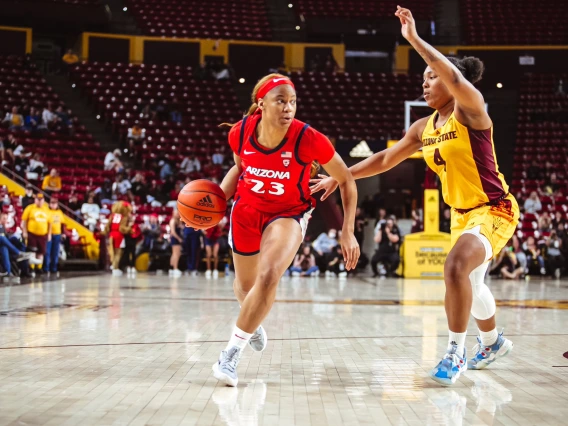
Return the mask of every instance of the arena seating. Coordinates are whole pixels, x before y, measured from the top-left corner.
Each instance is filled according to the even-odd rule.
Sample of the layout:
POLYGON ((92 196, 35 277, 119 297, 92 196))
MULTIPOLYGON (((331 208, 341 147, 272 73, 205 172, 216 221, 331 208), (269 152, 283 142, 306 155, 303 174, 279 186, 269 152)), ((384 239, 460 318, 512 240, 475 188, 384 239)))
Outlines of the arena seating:
POLYGON ((298 118, 309 123, 325 134, 336 139, 351 140, 364 139, 368 140, 389 139, 401 138, 404 125, 404 101, 417 99, 422 94, 421 77, 417 75, 402 75, 379 73, 348 73, 296 72, 291 75, 298 92, 298 118))
POLYGON ((237 122, 241 117, 236 96, 230 82, 225 80, 215 81, 198 81, 192 76, 191 67, 160 65, 139 65, 116 63, 93 63, 80 63, 73 69, 72 76, 92 101, 95 107, 113 126, 113 130, 124 138, 129 128, 136 123, 146 130, 146 139, 137 155, 145 161, 156 159, 165 154, 174 162, 179 164, 187 154, 196 154, 204 167, 210 162, 210 156, 217 147, 224 153, 227 148, 227 131, 218 128, 220 121, 237 122), (155 121, 140 118, 140 111, 146 104, 167 106, 176 98, 183 118, 181 124, 170 121, 155 121))
MULTIPOLYGON (((566 178, 568 174, 568 122, 557 119, 559 110, 568 111, 568 96, 558 91, 560 80, 568 82, 568 74, 559 75, 547 74, 526 74, 521 83, 518 122, 513 177, 511 188, 511 192, 519 197, 520 204, 526 199, 532 191, 537 191, 545 186, 545 181, 527 179, 527 170, 535 159, 545 175, 556 174, 561 187, 557 194, 539 195, 543 207, 542 211, 552 213, 558 211, 564 214, 568 213, 568 183, 566 178)), ((524 214, 519 227, 524 235, 533 235, 537 227, 537 219, 535 215, 524 214)))
MULTIPOLYGON (((13 131, 0 127, 0 139, 4 139, 9 132, 14 133, 19 144, 23 146, 27 152, 39 153, 44 164, 49 168, 57 168, 62 178, 63 186, 59 196, 64 203, 72 192, 76 193, 82 201, 87 185, 99 185, 108 173, 103 172, 103 164, 104 154, 101 150, 100 146, 79 122, 75 117, 72 134, 64 134, 45 130, 40 132, 34 132, 22 130, 13 131), (73 157, 72 163, 68 160, 73 157)), ((1 65, 0 72, 0 108, 5 111, 9 111, 14 106, 19 106, 23 114, 31 105, 42 111, 48 102, 52 102, 55 108, 60 105, 64 106, 58 96, 46 82, 34 65, 26 61, 23 57, 9 56, 0 58, 1 65)))
POLYGON ((173 0, 166 3, 159 0, 126 0, 125 4, 136 19, 139 26, 146 35, 185 38, 202 38, 225 39, 254 40, 271 40, 271 32, 264 0, 244 0, 237 2, 223 0, 211 2, 195 0, 173 0))
MULTIPOLYGON (((357 0, 337 0, 333 1, 323 0, 298 0, 293 2, 294 6, 299 14, 301 14, 307 18, 312 17, 326 17, 352 19, 363 19, 387 17, 393 17, 395 11, 398 3, 394 0, 377 1, 357 0)), ((409 0, 404 3, 404 7, 409 8, 412 12, 414 17, 418 19, 429 19, 433 17, 434 8, 434 4, 433 0, 409 0)))
POLYGON ((464 37, 468 45, 559 45, 568 44, 568 11, 565 0, 550 0, 546 2, 541 2, 533 0, 493 0, 490 4, 482 0, 466 0, 461 3, 461 18, 464 31, 464 37))

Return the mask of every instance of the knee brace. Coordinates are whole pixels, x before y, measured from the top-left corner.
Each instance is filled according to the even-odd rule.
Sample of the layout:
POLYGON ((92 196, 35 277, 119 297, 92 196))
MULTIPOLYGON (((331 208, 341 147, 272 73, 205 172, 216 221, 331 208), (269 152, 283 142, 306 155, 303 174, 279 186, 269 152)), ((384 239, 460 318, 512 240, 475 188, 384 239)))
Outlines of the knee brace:
POLYGON ((496 308, 495 300, 489 288, 484 282, 484 278, 489 265, 488 261, 479 266, 470 273, 470 279, 472 287, 473 299, 471 312, 475 319, 484 320, 491 318, 494 314, 495 316, 496 308))

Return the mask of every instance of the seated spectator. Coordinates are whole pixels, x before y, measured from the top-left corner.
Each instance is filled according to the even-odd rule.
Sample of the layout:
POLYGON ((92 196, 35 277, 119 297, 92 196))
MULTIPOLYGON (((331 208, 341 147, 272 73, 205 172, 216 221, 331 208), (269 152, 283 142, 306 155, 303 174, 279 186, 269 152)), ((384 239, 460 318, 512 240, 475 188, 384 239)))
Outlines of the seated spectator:
POLYGON ((23 196, 21 200, 22 210, 26 210, 24 209, 29 205, 34 203, 34 199, 35 199, 33 190, 33 186, 31 184, 27 184, 25 188, 25 195, 23 196))
POLYGON ((201 164, 198 158, 194 155, 190 156, 186 156, 180 165, 180 172, 185 174, 189 174, 193 172, 199 172, 201 169, 201 164))
POLYGON ((140 144, 145 138, 145 129, 141 128, 138 124, 134 124, 131 128, 128 129, 127 138, 128 146, 130 151, 130 155, 133 156, 136 151, 136 148, 140 146, 140 144))
POLYGON ((4 276, 8 276, 12 274, 11 261, 26 263, 19 268, 27 271, 27 262, 33 263, 35 265, 39 265, 42 261, 36 259, 34 253, 30 252, 26 253, 25 248, 19 239, 14 236, 11 236, 8 232, 8 214, 3 212, 0 215, 0 259, 3 270, 0 273, 0 277, 4 276))
POLYGON ((59 119, 59 123, 64 126, 70 126, 74 123, 72 123, 71 114, 72 114, 71 110, 67 110, 67 111, 62 107, 64 106, 60 106, 55 110, 55 114, 59 119))
POLYGON ((148 202, 147 197, 148 192, 148 188, 145 177, 142 173, 136 173, 134 177, 131 182, 132 186, 131 192, 135 197, 139 197, 142 203, 148 202))
POLYGON ((550 235, 550 237, 546 239, 546 246, 547 254, 546 252, 547 268, 549 271, 553 271, 555 277, 559 279, 564 270, 566 261, 561 251, 563 242, 561 238, 557 235, 557 231, 553 230, 550 235))
POLYGON ((545 264, 541 249, 537 245, 535 238, 530 235, 524 245, 525 252, 527 259, 527 265, 528 273, 530 274, 534 271, 538 271, 542 275, 546 275, 546 271, 545 264))
POLYGON ((78 199, 77 194, 71 193, 69 199, 67 203, 67 206, 74 212, 75 216, 75 220, 81 222, 80 214, 82 205, 79 203, 78 199))
POLYGON ((300 249, 298 253, 295 257, 292 267, 290 269, 291 274, 294 276, 310 276, 315 277, 319 275, 319 269, 316 265, 316 260, 314 255, 309 244, 304 244, 300 249))
POLYGON ((541 180, 542 178, 542 169, 539 164, 537 160, 532 160, 531 166, 528 168, 527 173, 527 179, 534 180, 541 180))
POLYGON ((49 195, 60 192, 62 188, 62 184, 61 179, 56 169, 51 169, 50 174, 46 176, 43 180, 42 187, 41 189, 49 195))
POLYGON ((390 216, 375 235, 374 240, 377 244, 377 249, 371 261, 371 267, 373 271, 373 277, 379 276, 378 266, 382 263, 384 270, 384 274, 391 276, 395 275, 400 262, 400 253, 399 253, 401 234, 395 222, 394 217, 390 216))
MULTIPOLYGON (((165 159, 160 161, 159 163, 160 169, 160 174, 159 172, 160 179, 165 181, 166 180, 171 177, 173 177, 174 172, 169 159, 165 159)), ((170 191, 166 190, 166 194, 170 191)))
POLYGON ((544 191, 543 192, 548 195, 555 195, 560 191, 561 187, 561 185, 559 181, 558 182, 557 174, 553 172, 549 176, 545 183, 544 191))
POLYGON ((85 203, 81 207, 81 213, 83 220, 84 225, 90 229, 93 233, 96 229, 96 226, 99 220, 100 214, 100 206, 94 202, 94 196, 90 195, 85 203))
POLYGON ((559 225, 565 223, 565 220, 562 212, 558 211, 556 211, 552 220, 552 227, 557 230, 559 225))
POLYGON ((177 123, 182 123, 182 114, 180 110, 178 103, 174 103, 171 107, 170 114, 169 112, 170 121, 177 123))
POLYGON ((43 174, 45 167, 44 163, 42 162, 41 157, 39 153, 35 153, 32 157, 29 163, 29 166, 27 171, 28 173, 28 179, 33 180, 34 180, 38 179, 41 174, 43 174), (35 176, 30 176, 30 174, 34 175, 35 176))
POLYGON ((24 129, 32 132, 43 128, 42 123, 42 117, 38 109, 31 106, 29 114, 25 116, 24 123, 24 129))
POLYGON ((524 274, 524 269, 518 260, 516 254, 512 251, 512 247, 505 247, 501 252, 505 251, 505 255, 502 263, 500 268, 500 272, 503 278, 508 279, 515 279, 522 278, 524 274))
POLYGON ((2 161, 2 165, 6 165, 6 164, 14 162, 14 156, 13 152, 18 145, 18 143, 14 135, 10 132, 5 139, 0 142, 0 156, 2 161))
POLYGON ((156 180, 152 180, 147 192, 147 202, 154 206, 160 206, 167 201, 168 195, 163 193, 162 188, 158 184, 156 180))
POLYGON ((113 204, 113 185, 109 179, 105 179, 102 186, 94 190, 95 196, 99 198, 101 204, 113 204))
POLYGON ((552 227, 552 221, 548 213, 549 212, 542 212, 538 219, 538 223, 539 231, 542 233, 548 233, 551 231, 552 227))
POLYGON ((312 246, 316 253, 316 261, 320 270, 327 271, 328 257, 332 252, 334 247, 338 245, 337 236, 337 230, 332 228, 326 233, 322 233, 312 242, 312 246))
POLYGON ((216 165, 222 165, 224 161, 224 155, 221 153, 219 148, 217 148, 216 147, 215 152, 212 157, 212 163, 216 165))
POLYGON ((537 214, 542 209, 542 205, 536 191, 532 191, 529 197, 525 200, 524 207, 525 212, 531 214, 537 214))
POLYGON ((52 130, 56 128, 54 127, 57 127, 59 120, 58 116, 55 114, 52 103, 50 101, 43 111, 42 116, 42 120, 43 124, 47 129, 52 130))
POLYGON ((119 149, 115 149, 115 150, 107 153, 104 160, 104 170, 114 170, 118 172, 122 171, 123 167, 121 160, 120 162, 121 152, 119 149))
POLYGON ((12 112, 7 113, 3 121, 3 122, 8 124, 8 128, 11 130, 16 130, 21 129, 24 125, 24 119, 22 115, 18 112, 18 107, 14 106, 11 111, 12 112))
POLYGON ((522 267, 525 274, 527 273, 527 258, 522 246, 521 242, 515 233, 512 238, 512 247, 517 259, 522 267))
POLYGON ((112 187, 113 194, 118 197, 128 196, 131 192, 130 191, 132 186, 126 175, 124 173, 120 173, 116 175, 116 179, 112 187))
POLYGON ((341 278, 347 277, 347 271, 345 271, 344 258, 341 246, 337 244, 329 255, 328 260, 326 267, 326 271, 325 275, 328 277, 335 275, 341 278))

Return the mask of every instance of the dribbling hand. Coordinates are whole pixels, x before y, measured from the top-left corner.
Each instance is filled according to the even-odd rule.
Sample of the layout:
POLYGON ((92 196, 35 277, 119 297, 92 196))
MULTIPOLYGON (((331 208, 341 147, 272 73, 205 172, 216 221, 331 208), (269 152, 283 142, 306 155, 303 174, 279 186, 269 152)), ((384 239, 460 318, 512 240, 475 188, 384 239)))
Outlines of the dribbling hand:
POLYGON ((334 179, 325 175, 319 174, 318 178, 310 179, 309 183, 313 184, 310 188, 310 193, 313 194, 322 190, 326 191, 323 194, 319 200, 324 201, 332 193, 336 190, 338 186, 338 182, 334 179))
POLYGON ((341 238, 341 246, 346 270, 351 270, 356 268, 360 254, 360 248, 358 243, 353 233, 351 232, 343 232, 341 238))
POLYGON ((418 37, 415 21, 410 10, 399 6, 397 6, 397 10, 394 15, 400 19, 401 25, 401 33, 404 38, 410 42, 418 37))

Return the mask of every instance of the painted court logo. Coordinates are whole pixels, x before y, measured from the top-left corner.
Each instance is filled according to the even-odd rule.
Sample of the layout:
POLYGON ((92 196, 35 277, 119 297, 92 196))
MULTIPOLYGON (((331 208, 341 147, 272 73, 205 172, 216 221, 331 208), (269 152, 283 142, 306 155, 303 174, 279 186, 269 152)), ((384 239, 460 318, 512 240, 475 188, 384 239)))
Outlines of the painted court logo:
POLYGON ((207 207, 212 208, 214 207, 214 205, 210 196, 211 195, 207 195, 207 196, 201 199, 197 204, 197 206, 207 207))

